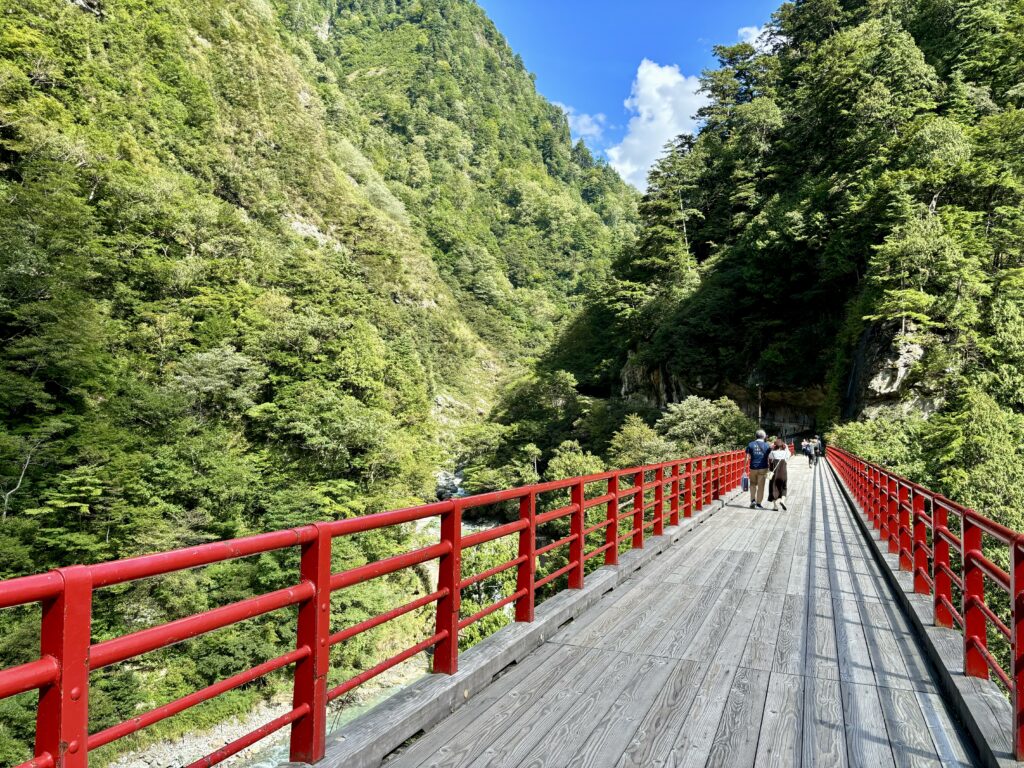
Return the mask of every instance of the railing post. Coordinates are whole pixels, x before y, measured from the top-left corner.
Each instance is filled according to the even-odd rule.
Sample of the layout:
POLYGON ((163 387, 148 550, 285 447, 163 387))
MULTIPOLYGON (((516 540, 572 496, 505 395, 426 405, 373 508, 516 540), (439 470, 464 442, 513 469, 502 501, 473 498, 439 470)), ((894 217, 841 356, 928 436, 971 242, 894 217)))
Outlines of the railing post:
POLYGON ((703 493, 703 463, 702 459, 695 459, 692 463, 693 487, 693 511, 698 513, 704 508, 703 493))
POLYGON ((913 571, 913 564, 912 521, 911 515, 909 487, 903 483, 899 483, 898 499, 899 513, 899 568, 904 571, 913 571))
POLYGON ((913 511, 913 535, 914 591, 918 594, 930 594, 931 590, 927 578, 928 567, 927 538, 927 526, 924 520, 925 510, 925 496, 915 489, 913 493, 912 505, 913 511))
POLYGON ((891 476, 887 478, 888 490, 888 529, 889 533, 888 548, 889 553, 898 555, 900 539, 899 524, 899 496, 898 483, 895 478, 891 476))
POLYGON ((882 532, 882 520, 881 511, 882 495, 879 470, 874 467, 869 467, 870 485, 870 516, 874 529, 879 531, 881 538, 882 532))
POLYGON ((605 544, 609 547, 605 550, 604 565, 618 565, 618 543, 619 531, 618 512, 619 492, 618 475, 613 474, 608 480, 608 493, 611 497, 607 505, 606 518, 607 522, 605 544))
POLYGON ((968 512, 962 514, 961 559, 963 569, 962 614, 964 621, 964 671, 966 675, 984 678, 989 678, 989 667, 981 649, 987 648, 987 630, 986 617, 980 606, 984 601, 985 592, 983 571, 974 558, 981 556, 982 542, 982 529, 973 523, 968 512))
POLYGON ((932 578, 934 586, 934 621, 936 626, 947 628, 953 628, 953 617, 944 600, 952 604, 952 581, 947 569, 951 568, 950 561, 950 544, 943 536, 941 532, 948 531, 948 510, 941 504, 932 502, 932 529, 933 549, 932 578))
POLYGON ((680 467, 679 463, 672 464, 671 473, 670 506, 670 526, 679 526, 679 506, 680 484, 680 467))
POLYGON ((683 514, 684 518, 688 518, 692 517, 693 511, 693 461, 685 461, 685 469, 683 482, 684 486, 683 495, 683 514))
POLYGON ((517 622, 533 622, 535 612, 536 542, 536 494, 531 491, 520 499, 520 519, 528 524, 519 532, 518 556, 523 559, 517 569, 517 591, 525 590, 525 594, 515 602, 515 618, 517 622))
POLYGON ((863 492, 864 498, 862 503, 862 507, 869 524, 874 528, 873 501, 871 468, 865 463, 861 463, 861 468, 860 470, 863 474, 863 492))
POLYGON ((660 536, 664 534, 664 474, 663 467, 659 466, 655 471, 655 481, 657 484, 655 488, 655 509, 653 532, 653 536, 660 536))
POLYGON ((308 713, 292 723, 290 739, 290 761, 300 763, 314 763, 323 758, 325 752, 327 708, 327 680, 330 650, 328 643, 330 617, 332 540, 329 530, 324 524, 313 524, 317 535, 312 541, 302 545, 300 565, 300 579, 313 585, 313 594, 298 607, 297 648, 308 647, 310 653, 295 665, 293 686, 293 707, 308 705, 308 713))
POLYGON ((889 522, 889 506, 888 501, 889 491, 888 478, 878 472, 878 485, 880 528, 880 537, 882 542, 886 542, 890 539, 889 522))
POLYGON ((632 548, 643 548, 644 544, 644 516, 643 509, 645 501, 645 492, 643 488, 645 481, 645 472, 642 470, 634 474, 634 487, 639 488, 633 496, 633 505, 634 511, 633 526, 634 530, 632 542, 632 548))
POLYGON ((88 712, 89 656, 91 640, 92 579, 89 570, 83 566, 74 566, 57 570, 63 581, 63 588, 58 596, 43 603, 41 634, 41 657, 52 657, 58 664, 57 680, 40 690, 37 715, 35 758, 51 755, 53 765, 62 768, 88 768, 88 712))
POLYGON ((441 557, 439 563, 438 590, 447 590, 446 594, 437 601, 435 633, 446 633, 445 637, 438 642, 434 656, 434 672, 452 674, 458 670, 458 627, 461 605, 461 519, 462 509, 460 500, 455 500, 452 509, 441 517, 440 541, 451 545, 450 551, 441 557))
POLYGON ((1012 691, 1014 755, 1017 761, 1024 760, 1024 550, 1024 534, 1019 534, 1011 543, 1010 593, 1011 597, 1011 640, 1012 654, 1011 663, 1013 686, 1012 691))
POLYGON ((721 496, 720 492, 721 470, 721 457, 715 456, 711 458, 711 500, 718 500, 721 496))
POLYGON ((576 508, 571 517, 571 526, 570 534, 576 537, 569 543, 569 561, 575 563, 575 567, 569 571, 568 589, 582 589, 584 580, 584 558, 585 544, 584 540, 585 520, 585 512, 584 508, 585 492, 584 482, 581 480, 573 484, 571 491, 571 502, 576 508))

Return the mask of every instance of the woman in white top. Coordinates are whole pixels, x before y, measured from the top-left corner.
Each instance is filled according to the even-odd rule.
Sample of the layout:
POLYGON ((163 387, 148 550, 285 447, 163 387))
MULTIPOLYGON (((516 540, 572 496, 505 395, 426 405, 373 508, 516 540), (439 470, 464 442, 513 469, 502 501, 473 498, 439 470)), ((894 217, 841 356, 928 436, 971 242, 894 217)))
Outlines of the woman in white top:
POLYGON ((769 468, 773 474, 769 488, 769 501, 773 502, 773 509, 778 511, 781 505, 782 510, 787 510, 785 499, 787 492, 787 461, 791 455, 785 442, 782 438, 778 438, 774 441, 773 448, 769 455, 769 468))

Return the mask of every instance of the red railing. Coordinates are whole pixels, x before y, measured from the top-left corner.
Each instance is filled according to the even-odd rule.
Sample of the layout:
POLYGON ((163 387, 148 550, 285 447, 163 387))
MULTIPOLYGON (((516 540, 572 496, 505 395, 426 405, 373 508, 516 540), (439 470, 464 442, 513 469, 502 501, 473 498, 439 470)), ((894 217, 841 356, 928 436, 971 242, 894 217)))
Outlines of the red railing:
POLYGON ((887 543, 888 552, 897 555, 900 569, 912 573, 914 592, 932 597, 935 625, 947 628, 959 627, 963 635, 963 670, 966 675, 988 679, 992 671, 1010 692, 1013 712, 1013 744, 1016 760, 1024 760, 1024 536, 947 498, 839 448, 829 448, 829 460, 883 542, 887 543), (988 635, 990 628, 1010 644, 1010 674, 989 649, 988 635), (986 597, 986 582, 1006 593, 1009 599, 1009 626, 986 597), (1009 573, 986 556, 983 545, 987 543, 1006 553, 1009 573))
POLYGON ((0 699, 39 689, 34 758, 16 768, 87 768, 89 752, 283 668, 293 667, 293 705, 285 714, 193 763, 189 767, 214 765, 280 729, 291 725, 290 758, 297 762, 316 762, 324 756, 328 703, 433 645, 433 671, 452 674, 458 669, 460 630, 513 603, 515 621, 532 622, 538 590, 564 576, 570 590, 583 587, 586 562, 603 555, 604 565, 616 565, 621 544, 642 548, 647 534, 662 535, 666 520, 672 526, 740 483, 746 456, 737 451, 573 478, 338 521, 317 523, 298 528, 95 565, 67 567, 48 573, 0 582, 0 608, 42 603, 41 650, 38 660, 0 671, 0 699), (90 734, 88 723, 89 673, 288 606, 297 606, 297 649, 112 727, 90 734), (238 558, 294 548, 301 549, 298 581, 295 585, 102 642, 91 642, 92 598, 97 589, 238 558), (331 593, 437 559, 439 572, 436 591, 332 634, 329 622, 331 593), (396 618, 435 603, 434 634, 334 687, 327 688, 330 648, 396 618), (440 537, 437 543, 334 574, 330 563, 333 539, 426 519, 440 518, 440 537), (461 616, 461 592, 467 587, 509 569, 517 568, 516 590, 470 616, 461 616), (476 574, 464 575, 460 561, 465 550, 507 536, 518 536, 517 557, 476 574), (463 534, 462 517, 465 510, 518 501, 518 520, 488 530, 463 534), (538 579, 538 557, 568 546, 568 564, 538 579), (538 527, 569 517, 568 535, 538 547, 538 527), (551 494, 569 492, 570 504, 538 514, 538 498, 552 504, 551 494), (601 521, 588 525, 588 511, 604 506, 601 521))

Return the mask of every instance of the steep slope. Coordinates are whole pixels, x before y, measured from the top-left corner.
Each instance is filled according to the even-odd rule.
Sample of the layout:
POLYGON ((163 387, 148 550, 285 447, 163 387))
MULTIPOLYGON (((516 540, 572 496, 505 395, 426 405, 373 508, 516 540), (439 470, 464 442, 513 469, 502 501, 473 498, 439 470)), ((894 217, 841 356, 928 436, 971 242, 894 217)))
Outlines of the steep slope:
MULTIPOLYGON (((2 577, 376 510, 433 497, 435 471, 446 462, 455 429, 487 412, 498 380, 540 350, 633 230, 635 196, 610 170, 570 143, 565 116, 536 94, 531 78, 477 6, 468 0, 409 2, 217 0, 31 0, 6 5, 0 19, 0 469, 2 577)), ((93 730, 265 659, 291 642, 288 616, 263 620, 262 631, 199 639, 205 665, 187 661, 188 646, 96 677, 93 730)), ((290 583, 291 565, 267 558, 137 585, 114 601, 96 603, 95 633, 105 637, 205 607, 209 592, 242 595, 290 583)), ((30 737, 32 701, 22 697, 2 704, 0 762, 17 761, 30 737)), ((351 595, 334 609, 350 623, 420 585, 399 580, 351 595)), ((36 622, 8 611, 0 617, 0 664, 30 656, 36 622)), ((408 543, 366 537, 339 547, 338 562, 358 562, 408 543)), ((339 652, 333 674, 339 676, 375 657, 385 634, 339 652)), ((226 713, 206 709, 191 722, 208 723, 226 713)), ((417 634, 421 617, 413 617, 397 633, 417 634)))
POLYGON ((862 415, 875 418, 840 428, 837 438, 879 460, 892 464, 1013 525, 1021 525, 1020 446, 1024 441, 1024 379, 1020 373, 1024 297, 1024 6, 1000 0, 881 2, 805 0, 781 6, 760 49, 746 44, 717 48, 720 67, 702 75, 708 102, 697 137, 682 137, 652 172, 641 210, 643 223, 637 245, 615 264, 616 289, 599 295, 563 338, 546 364, 572 372, 593 394, 632 393, 661 404, 692 394, 730 394, 754 409, 762 389, 767 422, 785 429, 833 424, 862 415), (615 329, 602 339, 595 328, 615 329))
MULTIPOLYGON (((988 327, 983 301, 1021 262, 1021 215, 1019 145, 1024 65, 1017 54, 1024 16, 1018 4, 978 3, 963 8, 931 3, 836 3, 824 0, 784 5, 775 16, 766 51, 744 44, 716 49, 722 66, 703 75, 704 90, 710 98, 697 138, 682 137, 651 173, 639 244, 616 264, 619 290, 593 309, 618 323, 620 333, 609 348, 627 338, 637 354, 633 365, 669 378, 676 390, 720 390, 730 385, 787 388, 828 385, 832 394, 824 416, 840 413, 854 349, 863 329, 871 325, 883 348, 897 335, 941 356, 945 342, 988 327)), ((613 385, 625 362, 620 356, 617 367, 605 368, 605 386, 613 385)), ((959 373, 967 360, 951 361, 959 373)), ((937 358, 931 368, 949 367, 937 358)))

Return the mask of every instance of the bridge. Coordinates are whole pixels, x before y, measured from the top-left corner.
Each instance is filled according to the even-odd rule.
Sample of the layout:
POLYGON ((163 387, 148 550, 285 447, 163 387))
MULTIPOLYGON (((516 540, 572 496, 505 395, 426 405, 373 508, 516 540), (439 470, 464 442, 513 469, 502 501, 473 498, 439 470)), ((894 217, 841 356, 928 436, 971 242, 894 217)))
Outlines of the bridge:
POLYGON ((279 670, 292 671, 293 704, 273 720, 204 757, 182 756, 179 765, 210 766, 229 759, 274 733, 288 729, 292 764, 355 766, 799 766, 1010 765, 1023 758, 1024 538, 990 519, 837 448, 814 469, 800 456, 791 460, 789 511, 751 509, 739 487, 746 456, 731 452, 541 484, 124 560, 81 566, 0 582, 0 607, 42 605, 39 659, 0 671, 0 699, 39 690, 35 756, 17 768, 86 768, 92 751, 279 670), (293 651, 115 726, 89 732, 89 673, 241 621, 297 606, 297 643, 293 651), (97 643, 90 628, 93 595, 106 587, 221 561, 297 549, 299 564, 295 585, 97 643), (332 688, 327 685, 331 648, 406 614, 433 608, 434 633, 332 688), (332 593, 426 563, 437 564, 436 589, 356 625, 330 627, 332 593), (438 543, 338 572, 332 571, 332 543, 341 537, 427 520, 439 521, 438 543), (334 733, 326 732, 329 703, 402 662, 430 651, 434 671, 334 733), (514 568, 515 589, 468 616, 460 603, 464 590, 514 568), (508 536, 517 543, 515 558, 473 574, 462 567, 467 550, 508 536), (518 510, 510 523, 467 533, 461 517, 470 509, 498 506, 518 510), (467 628, 499 611, 514 621, 462 653, 457 639, 467 628))

